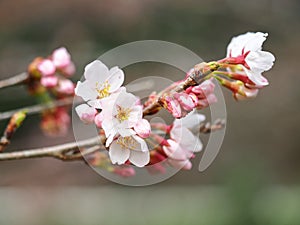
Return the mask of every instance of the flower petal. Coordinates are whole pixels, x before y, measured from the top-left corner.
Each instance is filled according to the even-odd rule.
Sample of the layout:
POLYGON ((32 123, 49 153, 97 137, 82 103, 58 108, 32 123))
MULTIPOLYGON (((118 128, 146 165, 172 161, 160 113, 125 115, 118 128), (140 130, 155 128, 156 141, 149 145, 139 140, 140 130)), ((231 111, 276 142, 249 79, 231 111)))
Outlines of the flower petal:
POLYGON ((104 64, 99 60, 96 60, 92 62, 85 67, 84 75, 86 79, 95 82, 104 83, 105 81, 109 76, 109 71, 106 65, 104 64))
POLYGON ((91 88, 89 82, 85 81, 84 82, 78 81, 75 90, 75 94, 78 96, 82 97, 84 101, 93 100, 97 98, 97 92, 96 90, 91 88))
POLYGON ((132 150, 133 151, 130 151, 129 161, 133 164, 138 167, 143 167, 149 163, 150 161, 150 155, 149 151, 144 152, 140 151, 136 151, 132 150))
POLYGON ((80 104, 82 105, 78 105, 75 109, 76 112, 82 121, 86 123, 93 123, 95 118, 95 114, 98 112, 93 108, 91 107, 86 104, 80 104))
POLYGON ((140 145, 138 149, 134 149, 137 151, 142 150, 140 151, 145 152, 149 151, 147 144, 144 140, 136 135, 131 136, 136 140, 139 144, 140 145))
POLYGON ((246 58, 245 60, 248 65, 251 69, 252 71, 257 72, 262 72, 267 71, 271 69, 274 63, 275 59, 274 55, 272 53, 264 51, 259 51, 255 52, 250 52, 246 58))
POLYGON ((109 70, 110 75, 107 80, 110 85, 109 93, 113 92, 117 91, 122 85, 124 81, 124 72, 120 69, 117 67, 114 67, 109 70))
POLYGON ((128 149, 123 149, 121 145, 117 144, 117 141, 114 141, 110 146, 109 151, 109 155, 111 160, 113 164, 117 164, 116 163, 120 165, 125 163, 128 159, 130 155, 130 150, 128 149))
POLYGON ((147 121, 149 120, 143 119, 141 120, 139 120, 137 124, 134 127, 134 129, 140 137, 145 138, 149 137, 151 131, 151 127, 149 122, 147 121))

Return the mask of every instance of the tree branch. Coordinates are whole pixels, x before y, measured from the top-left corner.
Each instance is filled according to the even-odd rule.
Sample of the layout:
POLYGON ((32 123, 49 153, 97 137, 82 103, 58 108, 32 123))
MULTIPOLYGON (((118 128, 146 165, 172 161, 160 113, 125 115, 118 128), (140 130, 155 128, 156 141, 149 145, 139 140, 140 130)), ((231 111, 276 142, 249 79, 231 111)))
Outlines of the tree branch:
POLYGON ((24 82, 28 79, 28 73, 26 72, 22 72, 24 73, 21 73, 17 75, 11 77, 0 81, 0 89, 2 88, 6 88, 12 86, 16 86, 14 85, 20 84, 24 82))
POLYGON ((0 153, 0 161, 13 160, 25 159, 41 157, 51 157, 66 161, 77 160, 81 159, 83 154, 89 154, 101 148, 102 144, 104 140, 104 136, 96 137, 89 139, 81 141, 68 143, 60 145, 26 150, 19 150, 14 152, 4 153, 0 153), (92 146, 93 147, 82 150, 82 152, 78 151, 78 148, 84 148, 92 146))
POLYGON ((169 86, 159 93, 154 101, 143 110, 143 114, 144 116, 148 115, 152 115, 158 112, 163 106, 163 99, 165 94, 169 92, 172 93, 178 92, 177 93, 181 92, 185 90, 189 87, 198 85, 205 81, 205 77, 207 76, 219 68, 219 65, 214 62, 208 63, 203 62, 199 64, 195 65, 194 70, 185 80, 177 85, 173 86, 169 86))
POLYGON ((0 121, 3 120, 8 119, 17 112, 20 111, 26 111, 28 115, 38 113, 44 110, 54 108, 52 107, 57 107, 62 106, 69 105, 73 104, 73 101, 77 102, 81 102, 81 100, 74 99, 74 97, 68 97, 68 98, 52 101, 53 102, 43 104, 39 104, 32 106, 26 107, 19 109, 9 111, 1 113, 0 114, 0 121))

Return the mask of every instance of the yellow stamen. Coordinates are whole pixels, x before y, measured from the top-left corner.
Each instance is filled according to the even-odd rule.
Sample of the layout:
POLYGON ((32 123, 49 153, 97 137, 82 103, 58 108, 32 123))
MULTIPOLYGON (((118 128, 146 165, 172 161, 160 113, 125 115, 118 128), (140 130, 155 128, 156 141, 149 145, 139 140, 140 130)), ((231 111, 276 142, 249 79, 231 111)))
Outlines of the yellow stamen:
POLYGON ((96 82, 96 88, 95 88, 98 93, 98 98, 101 99, 109 96, 110 84, 109 85, 108 81, 106 81, 102 84, 99 84, 99 82, 96 82))
POLYGON ((137 142, 130 136, 126 137, 119 137, 117 141, 117 144, 121 145, 122 149, 136 150, 138 146, 137 147, 137 142))
POLYGON ((128 120, 128 119, 130 115, 131 109, 129 108, 122 108, 121 106, 117 106, 117 115, 115 117, 120 121, 118 122, 122 122, 128 120))

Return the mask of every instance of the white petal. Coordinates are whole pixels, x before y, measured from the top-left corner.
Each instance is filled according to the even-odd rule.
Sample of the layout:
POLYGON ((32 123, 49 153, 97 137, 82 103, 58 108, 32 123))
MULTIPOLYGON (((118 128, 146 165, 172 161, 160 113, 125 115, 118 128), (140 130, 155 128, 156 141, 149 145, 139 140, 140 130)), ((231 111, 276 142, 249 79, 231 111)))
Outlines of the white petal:
POLYGON ((267 33, 257 32, 255 34, 249 35, 249 39, 247 41, 245 45, 245 52, 250 51, 258 51, 262 49, 263 42, 267 39, 265 38, 269 35, 267 33))
POLYGON ((168 142, 170 146, 163 146, 163 150, 167 156, 173 159, 180 160, 186 160, 187 158, 186 152, 180 147, 178 143, 170 139, 169 138, 168 142))
POLYGON ((137 97, 130 93, 125 92, 121 92, 118 96, 116 100, 116 105, 118 105, 124 108, 132 108, 135 104, 137 100, 137 97))
POLYGON ((250 52, 246 58, 245 60, 247 64, 248 64, 252 71, 257 72, 263 72, 271 69, 274 63, 275 59, 274 55, 272 53, 264 51, 258 51, 256 52, 250 52))
POLYGON ((75 109, 76 112, 80 118, 82 120, 87 123, 92 123, 94 121, 95 115, 98 112, 93 108, 91 107, 86 104, 80 104, 82 105, 78 105, 75 109))
POLYGON ((130 155, 130 150, 128 149, 123 149, 115 140, 110 146, 109 151, 109 155, 111 160, 113 164, 117 164, 116 163, 120 165, 125 163, 128 159, 130 155))
POLYGON ((92 100, 97 98, 97 94, 98 95, 96 90, 91 88, 89 82, 85 81, 84 82, 78 81, 75 90, 75 94, 78 96, 82 97, 84 101, 92 100))
POLYGON ((118 129, 118 133, 123 137, 131 136, 135 134, 137 133, 133 131, 135 130, 129 129, 118 129))
POLYGON ((109 93, 110 92, 114 92, 118 90, 122 85, 124 81, 124 72, 120 69, 118 67, 114 67, 109 70, 110 75, 109 78, 107 80, 110 85, 109 93))
POLYGON ((149 151, 147 144, 144 140, 136 135, 131 136, 136 140, 139 144, 140 145, 138 149, 135 150, 140 150, 144 152, 149 151))
POLYGON ((136 151, 132 150, 133 151, 130 151, 129 161, 133 164, 138 167, 143 167, 149 163, 150 159, 150 155, 149 151, 144 152, 140 151, 136 151))
POLYGON ((258 73, 245 69, 245 71, 249 79, 258 87, 260 87, 267 86, 269 83, 267 79, 260 74, 262 73, 258 73))
POLYGON ((102 99, 96 99, 94 100, 88 101, 87 103, 94 108, 98 109, 102 109, 102 99))
POLYGON ((204 121, 205 119, 205 115, 198 113, 195 109, 188 114, 188 115, 181 119, 175 119, 174 122, 174 127, 185 127, 187 128, 194 133, 199 133, 200 125, 200 123, 204 121))
POLYGON ((99 60, 95 60, 86 66, 85 69, 84 75, 86 79, 92 81, 102 83, 109 77, 109 71, 106 65, 104 64, 99 60))

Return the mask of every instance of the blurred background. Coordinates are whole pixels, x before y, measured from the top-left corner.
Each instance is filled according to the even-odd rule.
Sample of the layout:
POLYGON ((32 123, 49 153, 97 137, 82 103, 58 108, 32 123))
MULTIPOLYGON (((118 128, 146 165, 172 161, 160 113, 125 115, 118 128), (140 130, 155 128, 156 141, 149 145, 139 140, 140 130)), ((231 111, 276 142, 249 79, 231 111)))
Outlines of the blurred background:
MULTIPOLYGON (((263 49, 271 51, 276 57, 275 65, 272 70, 265 74, 271 85, 261 91, 255 101, 235 102, 228 91, 224 90, 226 100, 228 117, 226 135, 220 152, 211 166, 202 173, 198 172, 196 163, 192 171, 182 171, 163 183, 148 187, 132 188, 114 184, 97 175, 94 171, 82 162, 63 162, 53 159, 35 159, 19 161, 0 162, 0 224, 44 225, 93 224, 171 224, 254 225, 258 224, 271 225, 291 225, 300 224, 300 171, 299 130, 300 120, 299 111, 300 94, 298 86, 300 79, 297 69, 299 63, 300 13, 300 2, 296 0, 256 0, 250 1, 228 0, 183 1, 177 0, 130 0, 126 1, 94 0, 64 0, 60 1, 32 0, 0 0, 0 78, 3 79, 26 70, 28 64, 37 56, 47 56, 53 49, 65 45, 71 53, 77 68, 77 74, 73 81, 80 79, 84 66, 110 49, 129 42, 148 39, 162 40, 176 43, 192 50, 206 61, 219 59, 224 57, 227 45, 232 36, 249 31, 260 31, 270 33, 263 49)), ((8 150, 48 146, 74 140, 71 128, 68 137, 52 139, 43 136, 39 128, 39 115, 29 117, 15 136, 8 150)), ((21 86, 0 91, 0 112, 35 103, 21 86)), ((128 77, 126 82, 147 75, 165 75, 158 67, 148 65, 147 72, 136 67, 124 68, 128 77)), ((0 127, 2 131, 8 121, 1 121, 0 127)), ((183 77, 183 73, 177 73, 174 79, 183 77)), ((167 78, 173 74, 165 74, 167 78)))

